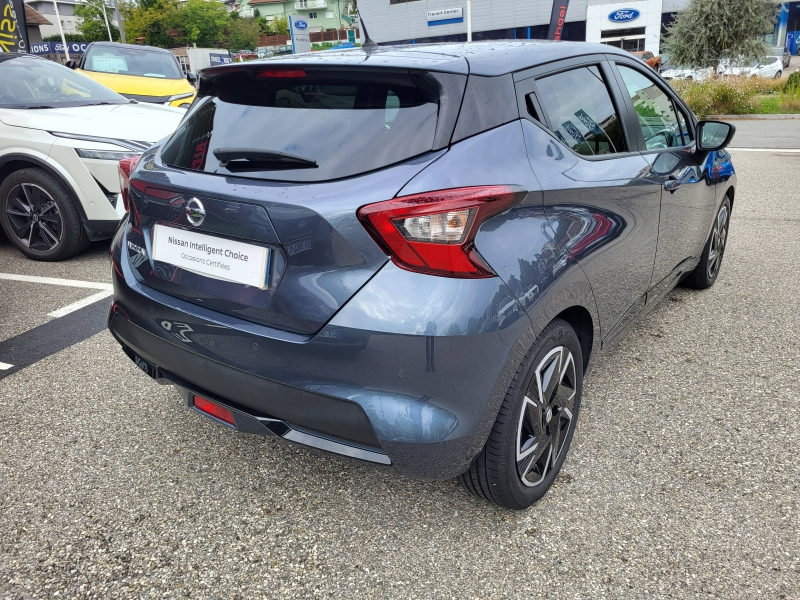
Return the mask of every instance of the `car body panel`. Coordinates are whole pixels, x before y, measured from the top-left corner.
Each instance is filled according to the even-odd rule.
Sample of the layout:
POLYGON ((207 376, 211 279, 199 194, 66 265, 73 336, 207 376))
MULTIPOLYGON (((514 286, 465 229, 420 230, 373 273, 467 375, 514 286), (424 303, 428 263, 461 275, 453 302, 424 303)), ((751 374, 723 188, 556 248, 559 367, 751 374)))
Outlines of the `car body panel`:
MULTIPOLYGON (((593 52, 602 66, 629 145, 625 153, 586 157, 575 154, 531 115, 507 122, 478 119, 465 138, 401 164, 341 180, 295 184, 186 171, 162 165, 156 148, 146 153, 133 176, 137 189, 156 186, 209 199, 207 232, 218 232, 224 202, 263 225, 263 232, 290 261, 287 248, 310 237, 297 227, 338 232, 356 263, 312 257, 311 248, 338 253, 331 236, 316 238, 311 246, 299 245, 300 255, 309 250, 305 273, 317 283, 323 271, 344 284, 340 297, 321 285, 288 285, 283 309, 294 318, 300 316, 293 304, 320 311, 307 327, 285 321, 253 318, 254 312, 206 305, 141 275, 149 258, 146 235, 136 217, 119 230, 112 244, 114 295, 110 328, 121 344, 150 353, 144 357, 183 386, 255 414, 293 424, 289 402, 267 390, 286 385, 291 396, 304 393, 357 405, 368 417, 381 450, 398 471, 412 477, 438 479, 461 474, 484 445, 510 385, 537 336, 556 316, 581 315, 584 362, 643 313, 652 298, 674 286, 653 287, 660 241, 659 222, 688 203, 691 234, 684 241, 694 262, 702 249, 701 231, 711 226, 707 211, 736 180, 726 152, 704 157, 684 148, 677 164, 657 171, 668 152, 647 153, 642 135, 633 133, 634 112, 605 56, 638 63, 626 52, 600 45, 502 43, 455 44, 333 52, 211 68, 203 74, 252 68, 264 63, 354 65, 359 59, 373 66, 429 68, 462 73, 464 69, 505 86, 512 71, 562 68, 561 59, 593 52), (459 187, 509 184, 520 190, 516 203, 479 225, 473 246, 495 275, 476 279, 428 275, 400 268, 371 239, 355 215, 360 206, 402 196, 459 187), (685 193, 663 200, 665 177, 685 178, 685 193), (331 310, 324 315, 314 290, 328 292, 331 310), (358 276, 348 283, 348 269, 357 264, 358 276)), ((244 222, 232 218, 228 234, 253 239, 244 222)), ((511 78, 516 90, 536 74, 517 72, 511 78)), ((332 437, 322 422, 314 435, 332 437)), ((177 214, 175 224, 188 227, 177 214)))

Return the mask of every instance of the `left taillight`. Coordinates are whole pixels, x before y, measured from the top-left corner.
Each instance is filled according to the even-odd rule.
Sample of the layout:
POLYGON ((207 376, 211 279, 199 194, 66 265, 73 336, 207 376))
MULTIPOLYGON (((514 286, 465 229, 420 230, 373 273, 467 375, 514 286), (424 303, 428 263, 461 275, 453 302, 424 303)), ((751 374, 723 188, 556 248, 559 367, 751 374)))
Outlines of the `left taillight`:
POLYGON ((483 222, 509 208, 525 195, 510 186, 481 186, 450 189, 400 197, 387 201, 366 205, 358 210, 358 218, 373 238, 391 257, 394 263, 407 270, 434 275, 464 278, 481 278, 494 276, 494 272, 475 249, 474 239, 478 229, 483 222))
POLYGON ((129 213, 129 197, 128 188, 131 175, 135 167, 139 160, 139 155, 119 160, 118 170, 120 187, 120 191, 122 198, 125 211, 129 213))

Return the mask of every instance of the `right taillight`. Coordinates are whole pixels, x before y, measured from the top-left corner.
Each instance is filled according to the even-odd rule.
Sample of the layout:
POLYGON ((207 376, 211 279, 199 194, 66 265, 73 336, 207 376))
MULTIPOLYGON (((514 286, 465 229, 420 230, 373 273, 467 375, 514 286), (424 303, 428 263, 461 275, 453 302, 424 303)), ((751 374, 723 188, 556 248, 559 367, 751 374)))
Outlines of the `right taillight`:
POLYGON ((407 270, 436 275, 465 278, 492 277, 494 273, 474 247, 474 238, 480 225, 488 219, 512 206, 522 196, 519 191, 503 185, 448 189, 401 197, 364 206, 357 213, 359 219, 378 244, 390 255, 394 263, 407 270))
POLYGON ((128 188, 131 175, 135 167, 139 160, 139 155, 119 160, 118 170, 120 189, 124 207, 126 212, 129 212, 129 197, 128 188))

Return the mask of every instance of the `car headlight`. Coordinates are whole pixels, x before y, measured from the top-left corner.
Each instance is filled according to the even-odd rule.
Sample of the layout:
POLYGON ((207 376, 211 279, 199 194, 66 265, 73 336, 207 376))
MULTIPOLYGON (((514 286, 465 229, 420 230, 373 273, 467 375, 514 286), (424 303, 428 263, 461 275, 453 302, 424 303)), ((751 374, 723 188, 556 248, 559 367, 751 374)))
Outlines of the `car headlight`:
POLYGON ((178 100, 192 97, 195 93, 196 92, 188 92, 190 93, 186 93, 174 95, 169 98, 165 104, 169 104, 174 101, 178 100))
POLYGON ((136 152, 112 151, 79 149, 75 149, 79 157, 89 159, 116 161, 140 155, 142 153, 136 152))

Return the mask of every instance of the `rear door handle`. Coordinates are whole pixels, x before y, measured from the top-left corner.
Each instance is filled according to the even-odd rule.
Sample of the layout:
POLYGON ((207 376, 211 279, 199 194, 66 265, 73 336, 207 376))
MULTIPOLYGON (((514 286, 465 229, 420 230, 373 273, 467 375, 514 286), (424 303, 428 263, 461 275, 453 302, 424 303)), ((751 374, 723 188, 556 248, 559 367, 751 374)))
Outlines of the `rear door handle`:
POLYGON ((664 188, 671 193, 673 193, 683 184, 680 180, 671 179, 664 183, 664 188))

